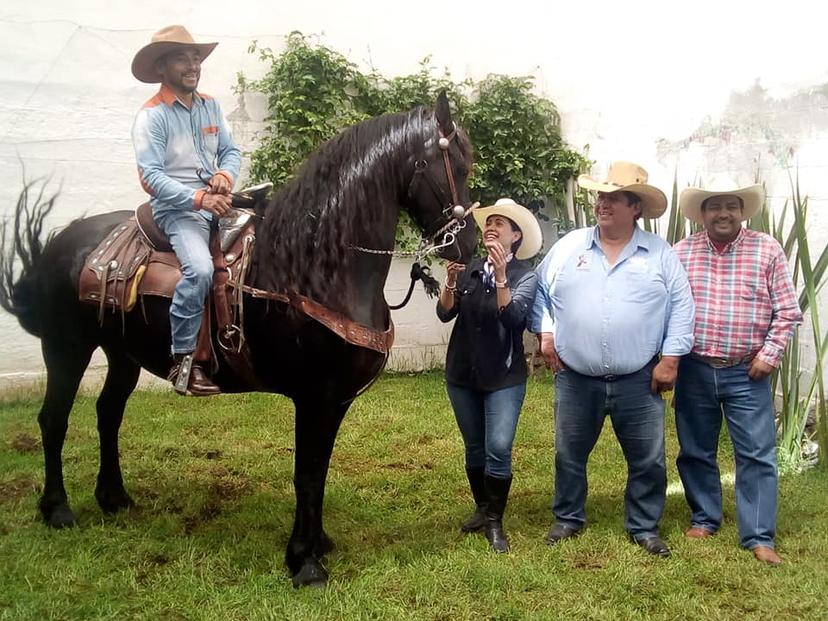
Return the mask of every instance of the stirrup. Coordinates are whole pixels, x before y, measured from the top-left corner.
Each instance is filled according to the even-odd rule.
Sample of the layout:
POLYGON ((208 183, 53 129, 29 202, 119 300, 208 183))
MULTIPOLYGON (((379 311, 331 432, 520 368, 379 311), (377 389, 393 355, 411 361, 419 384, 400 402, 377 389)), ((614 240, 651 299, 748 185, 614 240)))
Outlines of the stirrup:
POLYGON ((184 356, 179 363, 176 380, 174 387, 175 392, 181 395, 186 395, 188 391, 189 382, 193 364, 193 354, 191 353, 184 356))

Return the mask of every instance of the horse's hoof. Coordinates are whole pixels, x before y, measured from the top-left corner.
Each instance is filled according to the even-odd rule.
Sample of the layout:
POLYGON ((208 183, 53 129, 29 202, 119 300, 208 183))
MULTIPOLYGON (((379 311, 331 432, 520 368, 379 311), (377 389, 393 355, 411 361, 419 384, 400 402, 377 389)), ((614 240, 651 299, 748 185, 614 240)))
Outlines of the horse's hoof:
POLYGON ((292 583, 294 588, 305 587, 305 586, 321 588, 326 586, 328 578, 328 574, 318 561, 312 560, 308 560, 303 565, 299 571, 292 578, 292 583))
POLYGON ((95 496, 100 508, 104 513, 113 514, 123 509, 128 509, 135 506, 135 502, 123 488, 118 489, 106 490, 101 489, 95 491, 95 496))
POLYGON ((49 528, 58 529, 73 527, 76 525, 76 519, 72 511, 67 503, 63 503, 54 507, 47 512, 43 512, 43 521, 49 528))

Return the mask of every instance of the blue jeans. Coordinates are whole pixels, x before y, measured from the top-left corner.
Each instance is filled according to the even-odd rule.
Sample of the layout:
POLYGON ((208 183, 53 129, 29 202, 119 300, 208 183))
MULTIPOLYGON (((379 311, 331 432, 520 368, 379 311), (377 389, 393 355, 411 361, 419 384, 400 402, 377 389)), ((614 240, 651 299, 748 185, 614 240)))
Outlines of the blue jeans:
POLYGON ((663 511, 666 497, 666 472, 664 426, 664 402, 660 395, 652 393, 650 387, 654 363, 650 363, 639 371, 610 382, 576 373, 568 369, 558 372, 555 381, 555 490, 553 510, 557 523, 580 529, 586 525, 585 504, 588 490, 586 469, 589 456, 600 435, 606 415, 610 416, 613 428, 626 460, 628 473, 625 496, 625 529, 637 540, 658 535, 658 523, 663 511))
POLYGON ((168 237, 181 266, 182 276, 176 286, 170 308, 170 318, 172 341, 172 353, 177 354, 189 353, 195 350, 206 298, 212 285, 213 263, 209 247, 210 222, 201 211, 166 211, 156 216, 156 222, 168 237))
POLYGON ((448 384, 447 391, 465 446, 465 462, 466 468, 484 469, 485 474, 497 478, 508 478, 512 476, 511 460, 512 448, 520 412, 526 392, 526 382, 517 385, 489 392, 448 384))
POLYGON ((774 412, 769 379, 755 381, 748 378, 748 364, 721 369, 715 369, 704 363, 686 356, 681 360, 675 394, 676 425, 680 447, 677 465, 691 512, 691 524, 715 532, 722 523, 722 494, 719 468, 717 464, 717 452, 723 412, 733 445, 736 468, 735 482, 737 517, 741 545, 749 550, 759 545, 773 547, 776 521, 778 482, 776 455, 774 412))

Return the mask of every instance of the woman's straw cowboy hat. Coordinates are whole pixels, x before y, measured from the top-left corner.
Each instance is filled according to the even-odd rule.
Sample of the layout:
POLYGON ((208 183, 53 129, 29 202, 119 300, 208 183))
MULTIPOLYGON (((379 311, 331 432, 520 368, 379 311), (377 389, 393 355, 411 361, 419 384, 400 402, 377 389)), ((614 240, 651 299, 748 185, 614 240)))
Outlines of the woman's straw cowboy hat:
POLYGON ((511 198, 501 198, 492 206, 475 209, 472 213, 478 226, 482 232, 485 228, 486 220, 493 215, 500 215, 506 217, 518 226, 522 234, 522 241, 515 255, 517 259, 529 259, 538 253, 542 246, 542 233, 538 222, 534 215, 526 208, 516 203, 511 198))
POLYGON ((680 196, 679 205, 686 218, 696 223, 703 224, 701 205, 708 198, 715 196, 735 196, 741 198, 743 206, 741 220, 748 220, 760 210, 764 202, 765 194, 763 186, 759 184, 754 184, 739 188, 734 180, 725 175, 713 175, 704 182, 703 187, 696 188, 694 187, 683 190, 680 196))
POLYGON ((196 43, 190 33, 182 25, 170 25, 153 34, 151 42, 138 51, 132 62, 132 73, 139 80, 146 83, 157 83, 162 81, 162 77, 157 71, 155 65, 160 58, 172 51, 184 47, 197 49, 202 61, 211 53, 218 43, 196 43))
POLYGON ((588 175, 583 174, 578 177, 578 185, 583 188, 600 192, 610 193, 618 191, 625 191, 633 193, 641 199, 642 218, 657 218, 663 214, 667 207, 667 199, 662 191, 647 183, 648 179, 648 173, 644 168, 634 163, 623 161, 616 161, 611 163, 605 181, 598 181, 588 175))

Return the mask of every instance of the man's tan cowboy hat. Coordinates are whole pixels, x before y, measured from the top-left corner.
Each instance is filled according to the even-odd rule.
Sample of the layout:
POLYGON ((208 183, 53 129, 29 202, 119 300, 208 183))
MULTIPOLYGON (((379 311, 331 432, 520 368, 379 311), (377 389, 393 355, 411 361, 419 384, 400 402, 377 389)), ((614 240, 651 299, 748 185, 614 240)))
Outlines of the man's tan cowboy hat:
POLYGON ((661 190, 647 183, 648 179, 648 173, 644 168, 634 163, 623 161, 616 161, 611 163, 605 181, 598 181, 589 175, 583 174, 578 177, 578 185, 583 188, 595 191, 609 193, 620 191, 631 192, 641 199, 642 218, 657 218, 663 214, 667 207, 667 198, 661 190))
POLYGON ((684 189, 681 193, 679 201, 680 209, 688 219, 699 224, 703 224, 701 205, 707 199, 714 196, 735 196, 741 198, 743 206, 741 217, 742 222, 748 220, 760 210, 764 202, 765 194, 763 186, 759 184, 754 184, 739 188, 736 181, 725 175, 713 175, 703 182, 703 187, 697 188, 693 187, 684 189))
POLYGON ((542 247, 542 233, 538 222, 534 215, 526 208, 509 198, 502 198, 497 200, 494 205, 475 209, 472 213, 478 226, 482 232, 485 228, 487 219, 493 215, 500 215, 506 217, 518 226, 522 234, 522 241, 515 255, 517 259, 527 259, 536 255, 542 247))
POLYGON ((162 81, 162 77, 157 71, 155 65, 160 58, 172 51, 184 47, 197 49, 203 61, 213 50, 217 46, 218 42, 204 43, 196 43, 190 33, 182 25, 170 25, 153 34, 151 42, 138 51, 132 62, 132 73, 139 80, 146 83, 157 83, 162 81))

